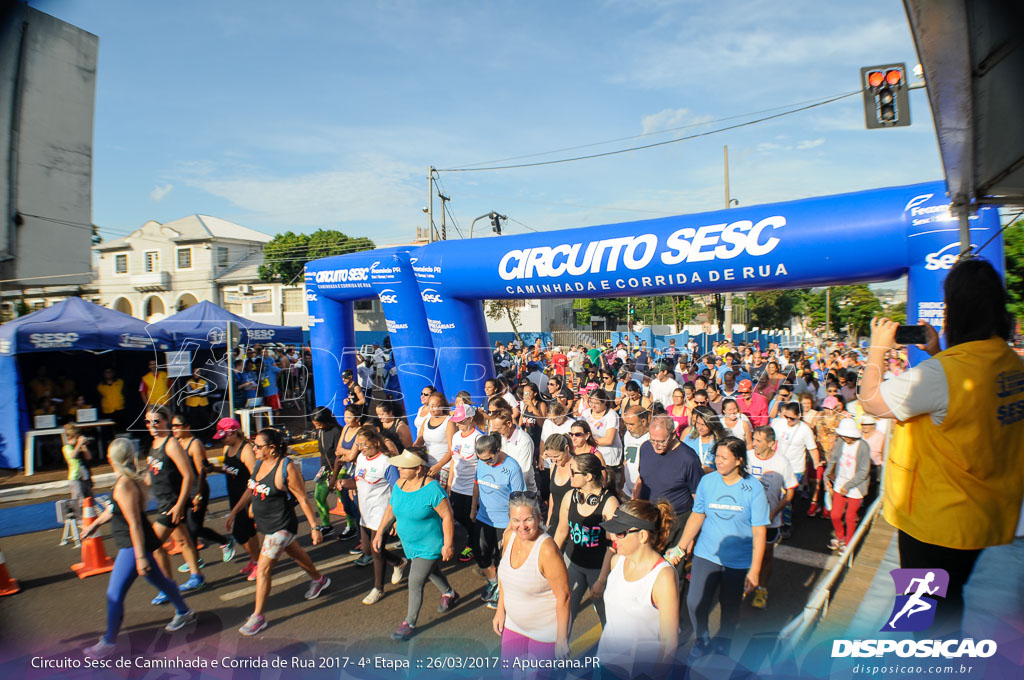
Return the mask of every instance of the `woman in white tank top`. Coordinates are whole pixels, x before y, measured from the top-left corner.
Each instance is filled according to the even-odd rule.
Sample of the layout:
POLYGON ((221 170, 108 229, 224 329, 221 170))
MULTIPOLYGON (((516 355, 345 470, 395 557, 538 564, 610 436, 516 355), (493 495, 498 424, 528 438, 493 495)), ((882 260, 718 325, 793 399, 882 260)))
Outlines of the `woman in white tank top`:
POLYGON ((421 389, 420 394, 421 404, 414 419, 414 424, 417 434, 422 433, 423 422, 430 416, 429 399, 436 391, 433 386, 428 385, 421 389))
POLYGON ((447 471, 450 460, 448 424, 448 404, 444 395, 438 391, 429 396, 428 405, 428 415, 420 425, 418 429, 418 435, 414 445, 426 447, 430 465, 429 476, 440 480, 442 486, 446 486, 447 478, 446 474, 442 476, 441 470, 447 471))
POLYGON ((515 492, 510 496, 509 525, 504 534, 504 550, 498 569, 499 597, 492 625, 495 633, 502 637, 501 654, 503 659, 525 658, 536 659, 568 658, 569 652, 568 640, 569 618, 569 592, 567 570, 561 554, 550 537, 542 531, 541 512, 536 494, 529 492, 515 492))
POLYGON ((652 677, 668 677, 678 644, 679 599, 676 572, 662 556, 674 517, 671 506, 663 501, 657 506, 643 500, 633 500, 619 506, 611 520, 601 523, 616 550, 604 594, 607 622, 600 639, 597 655, 602 667, 621 677, 635 677, 646 673, 652 677))

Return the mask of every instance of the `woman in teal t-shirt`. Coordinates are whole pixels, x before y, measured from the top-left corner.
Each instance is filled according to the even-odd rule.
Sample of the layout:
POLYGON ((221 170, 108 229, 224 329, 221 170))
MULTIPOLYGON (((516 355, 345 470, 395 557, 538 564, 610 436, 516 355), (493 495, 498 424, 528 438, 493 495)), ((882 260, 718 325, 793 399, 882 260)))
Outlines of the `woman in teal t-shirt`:
MULTIPOLYGON (((390 463, 399 470, 399 480, 392 489, 389 505, 374 539, 374 551, 379 552, 384 537, 388 534, 392 522, 396 523, 399 537, 409 565, 409 599, 407 617, 392 636, 395 641, 408 640, 414 630, 422 603, 423 589, 428 578, 442 593, 438 611, 444 613, 450 610, 458 600, 458 595, 448 582, 440 569, 440 562, 451 560, 453 556, 454 519, 450 504, 439 483, 427 476, 428 456, 424 447, 410 447, 398 456, 391 458, 390 463)), ((402 572, 396 571, 395 585, 400 581, 402 572)))

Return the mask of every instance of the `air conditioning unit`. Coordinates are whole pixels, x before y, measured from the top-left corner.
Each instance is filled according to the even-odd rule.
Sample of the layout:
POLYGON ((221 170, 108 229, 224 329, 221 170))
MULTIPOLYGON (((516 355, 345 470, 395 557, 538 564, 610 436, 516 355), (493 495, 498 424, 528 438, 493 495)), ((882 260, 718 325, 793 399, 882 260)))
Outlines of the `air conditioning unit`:
POLYGON ((248 284, 242 284, 238 286, 239 293, 246 295, 252 294, 252 286, 248 284))

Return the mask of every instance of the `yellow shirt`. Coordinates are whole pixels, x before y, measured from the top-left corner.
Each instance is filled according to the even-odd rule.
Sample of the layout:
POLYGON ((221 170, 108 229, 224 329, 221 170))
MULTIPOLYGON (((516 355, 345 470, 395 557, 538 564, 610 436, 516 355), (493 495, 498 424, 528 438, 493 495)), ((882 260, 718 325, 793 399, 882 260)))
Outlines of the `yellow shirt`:
POLYGON ((147 373, 143 376, 142 381, 146 387, 148 405, 165 404, 169 401, 169 394, 168 377, 166 371, 159 371, 154 377, 154 373, 147 373))
POLYGON ((101 397, 101 410, 103 414, 108 414, 123 410, 125 406, 123 388, 123 380, 119 378, 114 380, 111 384, 101 383, 96 387, 101 397))
MULTIPOLYGON (((185 401, 185 405, 188 407, 198 407, 207 406, 209 403, 208 397, 204 395, 188 396, 185 401)), ((195 390, 202 390, 208 383, 203 379, 196 380, 191 378, 188 382, 188 388, 195 390)))
POLYGON ((939 426, 926 413, 896 424, 886 467, 884 517, 893 525, 922 542, 955 549, 978 549, 1012 542, 1024 496, 1024 362, 999 338, 960 344, 937 354, 947 380, 949 399, 947 414, 939 426))

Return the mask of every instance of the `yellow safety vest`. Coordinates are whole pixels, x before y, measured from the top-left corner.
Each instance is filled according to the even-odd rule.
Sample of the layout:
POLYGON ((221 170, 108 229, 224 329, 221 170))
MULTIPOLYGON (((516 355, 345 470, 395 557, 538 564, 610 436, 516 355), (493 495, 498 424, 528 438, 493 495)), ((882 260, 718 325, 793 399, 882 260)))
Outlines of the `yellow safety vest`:
POLYGON ((884 516, 890 523, 921 542, 956 549, 978 549, 1012 542, 1024 498, 1024 362, 1000 338, 963 343, 934 355, 941 363, 947 379, 949 398, 947 413, 941 425, 935 425, 929 413, 896 423, 886 466, 884 516))

